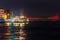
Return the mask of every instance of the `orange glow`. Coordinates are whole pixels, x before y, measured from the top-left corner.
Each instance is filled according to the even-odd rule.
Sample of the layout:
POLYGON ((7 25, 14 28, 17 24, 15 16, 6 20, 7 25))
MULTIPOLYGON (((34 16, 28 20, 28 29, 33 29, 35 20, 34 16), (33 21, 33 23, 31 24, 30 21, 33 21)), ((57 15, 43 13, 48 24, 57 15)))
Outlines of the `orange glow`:
POLYGON ((1 17, 5 20, 7 20, 9 16, 7 15, 9 14, 3 13, 1 17))
POLYGON ((0 17, 4 19, 5 20, 7 20, 8 19, 10 14, 6 12, 5 11, 4 9, 0 9, 0 17))
POLYGON ((11 23, 7 22, 6 21, 7 26, 10 26, 11 23))

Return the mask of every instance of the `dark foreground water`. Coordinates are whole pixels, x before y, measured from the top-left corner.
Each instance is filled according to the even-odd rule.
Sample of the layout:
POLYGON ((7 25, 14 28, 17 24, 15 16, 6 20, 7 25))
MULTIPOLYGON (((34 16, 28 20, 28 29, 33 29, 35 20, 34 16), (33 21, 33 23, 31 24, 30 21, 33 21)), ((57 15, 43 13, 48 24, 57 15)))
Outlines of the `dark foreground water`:
MULTIPOLYGON (((60 40, 60 21, 31 21, 31 22, 29 22, 29 24, 25 26, 26 34, 27 34, 26 40, 58 40, 59 39, 60 40)), ((6 37, 6 35, 5 36, 4 35, 1 35, 2 34, 1 32, 3 32, 4 31, 5 32, 5 31, 8 32, 9 30, 6 30, 8 28, 2 27, 2 28, 0 27, 0 38, 1 40, 5 40, 3 37, 3 36, 6 37), (5 29, 3 30, 3 29, 5 29), (1 30, 2 29, 2 30, 1 30), (2 36, 2 37, 1 37, 2 36)), ((10 34, 10 35, 9 35, 10 39, 7 40, 10 40, 11 39, 11 40, 14 40, 15 37, 14 37, 14 33, 15 33, 11 28, 10 31, 12 31, 10 34), (13 33, 13 34, 12 33, 13 33), (12 38, 12 39, 11 38, 12 38)), ((20 30, 19 28, 18 30, 20 30)), ((8 38, 8 35, 7 38, 8 38)), ((16 29, 16 28, 15 28, 16 29)))
POLYGON ((28 40, 56 40, 60 39, 60 21, 32 21, 34 22, 30 22, 29 25, 26 26, 27 39, 28 40))

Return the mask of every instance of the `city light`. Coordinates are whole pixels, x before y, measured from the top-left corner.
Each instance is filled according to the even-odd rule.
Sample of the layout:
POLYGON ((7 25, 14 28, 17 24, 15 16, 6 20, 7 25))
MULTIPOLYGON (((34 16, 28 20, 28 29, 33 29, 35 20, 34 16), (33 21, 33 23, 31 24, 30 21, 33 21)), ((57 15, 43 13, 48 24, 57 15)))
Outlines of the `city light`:
MULTIPOLYGON (((13 16, 13 12, 12 11, 12 15, 11 17, 9 13, 5 13, 4 10, 0 9, 0 22, 2 22, 2 19, 4 21, 4 25, 7 29, 7 33, 4 33, 4 35, 8 35, 6 36, 11 35, 13 36, 10 36, 10 40, 12 37, 12 40, 14 39, 15 40, 19 40, 17 39, 21 40, 25 40, 27 35, 26 32, 25 28, 27 25, 28 23, 29 25, 29 21, 37 21, 42 20, 40 21, 51 20, 58 20, 60 18, 56 15, 57 16, 46 17, 48 18, 42 18, 30 17, 25 16, 22 12, 21 15, 17 16, 13 16), (17 34, 18 36, 14 35, 17 34), (10 17, 12 18, 9 18, 10 17), (18 30, 20 31, 17 31, 18 30), (18 34, 19 34, 20 35, 18 35, 18 34)), ((0 26, 1 25, 3 24, 0 24, 0 26)), ((4 37, 7 38, 9 37, 4 37)))
POLYGON ((7 26, 10 26, 11 23, 7 22, 6 21, 7 26))
POLYGON ((20 16, 20 18, 26 18, 24 16, 20 16))
MULTIPOLYGON (((20 35, 19 38, 14 38, 17 40, 17 39, 21 40, 25 40, 26 39, 25 35, 26 36, 25 30, 22 30, 25 28, 26 24, 30 23, 29 22, 29 19, 28 18, 24 18, 26 17, 22 15, 18 16, 15 16, 12 20, 14 28, 15 27, 20 27, 20 33, 19 31, 20 35)), ((17 32, 16 31, 16 33, 17 33, 17 32)))
POLYGON ((20 23, 13 23, 13 25, 17 27, 18 25, 19 27, 20 23))

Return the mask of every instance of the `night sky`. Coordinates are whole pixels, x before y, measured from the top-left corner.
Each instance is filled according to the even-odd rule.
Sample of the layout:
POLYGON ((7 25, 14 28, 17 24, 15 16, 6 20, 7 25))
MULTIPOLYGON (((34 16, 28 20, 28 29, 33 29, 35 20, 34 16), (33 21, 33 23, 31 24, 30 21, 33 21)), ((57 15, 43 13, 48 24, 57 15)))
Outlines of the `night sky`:
POLYGON ((36 16, 36 17, 41 17, 42 16, 43 17, 51 16, 52 15, 58 14, 59 15, 60 14, 60 1, 57 1, 57 0, 0 0, 0 8, 7 8, 7 9, 14 10, 16 16, 16 14, 19 15, 20 11, 23 7, 26 14, 30 16, 36 16), (18 14, 17 13, 18 13, 18 14))

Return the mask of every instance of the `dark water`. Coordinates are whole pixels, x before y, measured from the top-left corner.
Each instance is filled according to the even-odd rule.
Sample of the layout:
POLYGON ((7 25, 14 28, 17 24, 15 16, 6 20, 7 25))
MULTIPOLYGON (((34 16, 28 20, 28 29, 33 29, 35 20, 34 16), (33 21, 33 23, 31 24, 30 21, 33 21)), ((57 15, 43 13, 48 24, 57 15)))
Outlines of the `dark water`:
POLYGON ((60 21, 32 21, 34 22, 30 22, 26 27, 27 39, 28 40, 56 40, 60 39, 59 37, 60 35, 60 21))
MULTIPOLYGON (((31 22, 30 21, 28 25, 26 25, 25 30, 26 30, 27 37, 26 37, 27 39, 26 40, 58 40, 59 39, 60 40, 60 21, 31 21, 31 22)), ((2 28, 3 31, 1 31, 1 27, 0 27, 0 33, 2 33, 4 31, 5 32, 6 31, 6 28, 2 28), (5 29, 3 30, 3 29, 5 29), (5 31, 4 30, 5 30, 5 31)), ((0 34, 0 36, 4 37, 0 34)), ((4 39, 0 37, 0 39, 4 39)), ((7 31, 8 32, 8 31, 7 31)))

